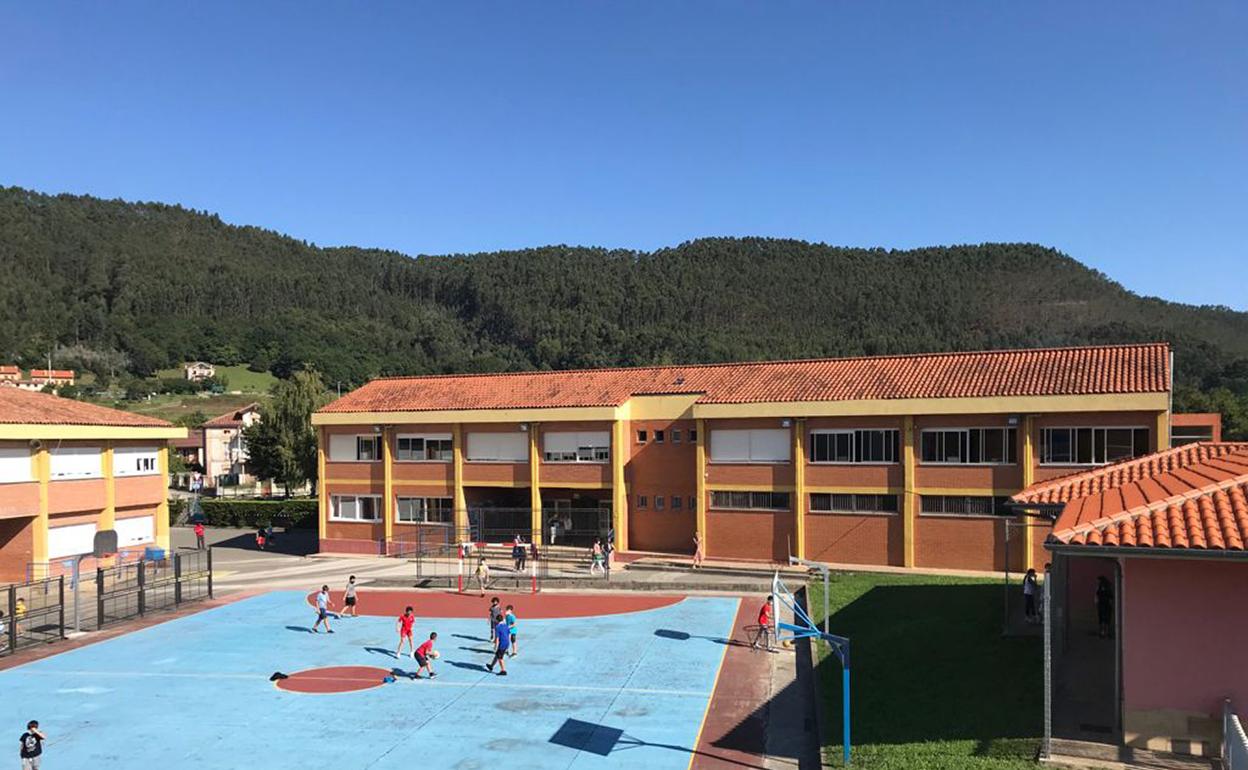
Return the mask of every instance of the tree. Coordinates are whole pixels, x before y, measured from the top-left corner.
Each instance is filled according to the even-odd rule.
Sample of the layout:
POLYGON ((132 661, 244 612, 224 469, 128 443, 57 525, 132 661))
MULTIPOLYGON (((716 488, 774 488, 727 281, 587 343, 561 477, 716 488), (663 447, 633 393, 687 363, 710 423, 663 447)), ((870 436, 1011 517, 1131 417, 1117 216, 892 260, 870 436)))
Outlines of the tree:
POLYGON ((290 379, 277 382, 272 389, 272 399, 269 405, 261 408, 259 421, 244 430, 250 466, 255 475, 262 478, 270 478, 284 486, 287 497, 291 487, 317 481, 317 446, 316 435, 311 423, 311 414, 328 400, 323 381, 315 371, 303 370, 294 373, 290 379))

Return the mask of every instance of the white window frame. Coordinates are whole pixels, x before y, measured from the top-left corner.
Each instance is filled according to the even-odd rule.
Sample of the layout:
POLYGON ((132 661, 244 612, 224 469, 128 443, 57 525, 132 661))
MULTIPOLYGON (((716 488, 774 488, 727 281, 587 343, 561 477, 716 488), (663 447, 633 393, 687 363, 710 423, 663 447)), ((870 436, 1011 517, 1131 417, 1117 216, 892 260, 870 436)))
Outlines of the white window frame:
POLYGON ((788 429, 755 428, 745 429, 711 429, 710 434, 710 450, 708 454, 708 462, 715 464, 736 464, 781 465, 790 463, 792 459, 792 442, 788 429), (721 441, 730 438, 739 442, 744 437, 746 456, 742 459, 723 459, 715 457, 717 434, 721 441), (774 439, 778 433, 787 434, 784 443, 784 457, 780 459, 763 455, 762 448, 765 444, 763 438, 774 439), (755 451, 755 442, 759 443, 759 452, 755 451), (764 433, 772 435, 763 436, 764 433))
MULTIPOLYGON (((1071 467, 1097 467, 1141 456, 1134 453, 1135 431, 1145 431, 1146 446, 1151 447, 1153 439, 1151 429, 1145 425, 1135 425, 1103 426, 1064 426, 1044 427, 1040 429, 1040 445, 1037 453, 1039 466, 1071 467), (1106 459, 1102 460, 1096 459, 1097 439, 1098 432, 1103 435, 1109 430, 1132 430, 1132 456, 1113 460, 1106 459), (1071 461, 1054 461, 1046 458, 1050 455, 1048 435, 1055 431, 1069 431, 1071 461), (1077 431, 1081 430, 1090 430, 1091 434, 1093 462, 1077 462, 1077 431)), ((1108 458, 1108 442, 1105 436, 1102 446, 1105 450, 1104 458, 1108 458)), ((1145 454, 1151 451, 1146 449, 1145 454)))
POLYGON ((337 521, 361 523, 372 523, 382 521, 382 495, 333 495, 331 497, 330 520, 337 521), (366 499, 373 500, 372 504, 374 516, 370 518, 363 518, 358 515, 358 501, 366 499), (345 517, 340 514, 341 506, 344 500, 352 500, 357 507, 357 516, 345 517))
MULTIPOLYGON (((929 516, 959 518, 988 518, 992 519, 1003 518, 1010 516, 1007 508, 1008 498, 1002 496, 988 495, 924 495, 920 494, 919 507, 919 516, 929 516), (937 498, 946 501, 952 499, 973 500, 990 500, 991 511, 987 513, 978 512, 974 513, 950 512, 945 510, 935 511, 927 511, 923 510, 926 505, 937 498)), ((941 508, 947 507, 943 502, 941 508)))
POLYGON ((918 455, 919 463, 926 466, 985 467, 1004 467, 1018 464, 1018 435, 1016 426, 977 426, 971 427, 926 428, 920 431, 918 446, 918 455), (930 433, 960 433, 968 461, 923 460, 924 436, 930 433), (970 453, 970 433, 981 432, 980 447, 982 457, 983 443, 982 431, 1003 431, 1003 448, 1007 459, 999 462, 969 461, 970 453))
POLYGON ((445 464, 453 461, 453 434, 417 433, 402 433, 395 436, 395 450, 394 461, 408 463, 440 463, 445 464), (410 441, 421 440, 421 458, 404 458, 401 453, 399 441, 410 441), (438 449, 437 452, 449 452, 445 459, 430 457, 430 445, 432 441, 446 442, 450 445, 449 449, 438 449))
POLYGON ((542 462, 558 464, 605 464, 610 462, 610 431, 549 431, 542 434, 542 462), (556 445, 563 444, 567 446, 551 449, 550 444, 552 439, 556 445))
POLYGON ((897 465, 900 461, 900 430, 895 428, 839 428, 837 429, 814 429, 809 431, 807 451, 807 460, 809 464, 820 465, 897 465), (816 437, 824 435, 833 436, 848 436, 850 460, 816 460, 814 448, 816 437), (859 434, 877 433, 892 434, 885 437, 885 455, 892 454, 893 460, 867 460, 861 459, 859 448, 862 441, 859 434))
POLYGON ((871 493, 811 492, 809 496, 809 510, 811 514, 830 515, 896 516, 900 514, 902 505, 898 495, 887 493, 871 493), (889 498, 893 498, 896 510, 884 510, 877 506, 858 507, 860 503, 866 504, 868 498, 889 498), (842 496, 852 498, 852 509, 835 505, 836 498, 842 496), (826 508, 816 508, 815 503, 816 496, 828 496, 830 505, 826 508))
POLYGON ((766 490, 711 490, 709 510, 783 512, 792 511, 792 492, 774 492, 766 490), (784 507, 775 507, 770 504, 770 498, 777 495, 784 495, 788 501, 784 507), (727 504, 717 504, 717 497, 727 494, 731 498, 727 504), (765 502, 763 496, 768 496, 765 502))
POLYGON ((114 450, 114 460, 113 464, 114 476, 120 477, 159 475, 159 453, 161 449, 157 447, 118 447, 114 450))
POLYGON ((368 433, 366 434, 332 434, 329 439, 329 454, 328 461, 337 463, 342 462, 368 463, 382 462, 384 449, 381 444, 382 435, 378 433, 368 433), (373 442, 375 449, 376 459, 361 459, 361 444, 365 441, 373 442), (350 439, 353 446, 344 447, 343 443, 350 439), (343 457, 344 452, 347 456, 343 457))
POLYGON ((399 496, 395 501, 394 520, 396 524, 420 524, 436 526, 452 526, 454 521, 453 504, 453 497, 433 496, 399 496), (401 503, 405 501, 419 501, 419 519, 406 519, 402 517, 401 503), (439 509, 444 508, 447 516, 447 521, 431 521, 429 517, 431 501, 439 501, 439 509))

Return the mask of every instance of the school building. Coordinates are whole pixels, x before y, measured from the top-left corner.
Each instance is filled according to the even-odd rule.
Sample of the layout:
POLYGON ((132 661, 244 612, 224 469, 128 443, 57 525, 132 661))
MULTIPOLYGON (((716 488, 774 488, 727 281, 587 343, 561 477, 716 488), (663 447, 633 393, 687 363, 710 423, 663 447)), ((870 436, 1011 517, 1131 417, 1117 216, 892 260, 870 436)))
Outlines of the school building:
MULTIPOLYGON (((447 528, 489 539, 516 532, 566 542, 612 530, 620 551, 691 553, 695 531, 701 535, 708 557, 784 561, 790 554, 824 562, 993 570, 1006 566, 1006 500, 1036 482, 1170 446, 1171 351, 1166 343, 1073 348, 992 351, 817 360, 377 379, 315 413, 320 449, 320 547, 326 551, 384 553, 422 528, 447 528)), ((1026 527, 1009 541, 1011 567, 1042 562, 1046 528, 1026 527)))
POLYGON ((187 435, 184 429, 156 419, 51 395, 12 388, 0 388, 0 581, 12 582, 65 572, 67 560, 92 552, 95 531, 111 529, 117 531, 119 547, 127 552, 152 546, 168 548, 167 441, 187 435))

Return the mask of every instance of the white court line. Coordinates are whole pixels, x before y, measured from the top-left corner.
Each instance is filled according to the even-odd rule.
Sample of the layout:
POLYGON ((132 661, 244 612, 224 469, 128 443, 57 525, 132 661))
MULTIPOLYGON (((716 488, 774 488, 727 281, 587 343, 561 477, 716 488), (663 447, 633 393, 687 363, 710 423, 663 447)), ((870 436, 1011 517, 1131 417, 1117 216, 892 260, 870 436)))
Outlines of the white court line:
MULTIPOLYGON (((704 691, 669 689, 600 687, 579 685, 529 684, 515 682, 502 683, 476 682, 456 682, 422 679, 419 687, 451 687, 470 688, 475 687, 621 693, 681 696, 707 698, 711 693, 704 691)), ((161 672, 150 671, 134 672, 90 671, 40 671, 13 669, 3 673, 32 675, 44 678, 57 675, 93 677, 144 678, 227 679, 251 679, 268 680, 268 674, 252 673, 161 672)), ((315 677, 303 675, 299 678, 326 679, 336 681, 352 680, 344 677, 315 677)))

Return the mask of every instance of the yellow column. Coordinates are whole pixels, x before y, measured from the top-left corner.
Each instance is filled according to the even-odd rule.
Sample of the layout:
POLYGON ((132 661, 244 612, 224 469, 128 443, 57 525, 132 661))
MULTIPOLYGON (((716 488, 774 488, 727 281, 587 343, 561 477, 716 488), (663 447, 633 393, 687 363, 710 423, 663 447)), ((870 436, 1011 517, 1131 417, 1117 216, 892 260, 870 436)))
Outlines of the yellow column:
POLYGON ((168 461, 170 448, 166 445, 160 447, 158 454, 158 471, 163 482, 164 486, 160 500, 157 507, 155 525, 155 534, 156 546, 167 551, 170 547, 169 536, 169 508, 168 497, 169 475, 168 461))
POLYGON ((709 548, 707 527, 706 448, 707 437, 706 433, 705 420, 699 418, 696 422, 697 439, 696 446, 696 488, 697 494, 696 517, 696 531, 701 542, 704 554, 709 554, 709 548))
POLYGON ((807 504, 805 474, 806 459, 805 450, 805 420, 799 419, 794 421, 793 432, 794 492, 794 498, 796 557, 806 559, 805 511, 807 504))
POLYGON ((324 540, 327 536, 327 527, 329 512, 329 496, 327 491, 326 466, 326 445, 328 438, 325 429, 318 429, 317 463, 318 503, 318 538, 324 540))
POLYGON ((105 499, 103 509, 98 519, 97 531, 111 530, 115 529, 115 499, 114 452, 112 444, 108 441, 103 449, 102 460, 102 468, 104 480, 105 499))
MULTIPOLYGON (((1022 482, 1024 490, 1034 483, 1035 450, 1034 427, 1034 418, 1029 415, 1024 417, 1023 423, 1022 482)), ((1026 525, 1023 530, 1024 555, 1023 562, 1025 570, 1033 568, 1033 530, 1030 517, 1024 517, 1023 521, 1026 525)))
POLYGON ((1170 429, 1170 415, 1168 411, 1163 411, 1158 414, 1156 422, 1156 451, 1162 451, 1171 448, 1170 429))
POLYGON ((383 529, 386 546, 386 553, 388 553, 389 544, 393 537, 393 528, 396 515, 396 505, 393 494, 393 452, 392 445, 394 438, 394 430, 392 426, 383 426, 382 435, 383 485, 383 508, 384 522, 383 529))
POLYGON ((46 444, 42 444, 32 455, 32 467, 33 475, 39 486, 38 514, 35 521, 32 536, 32 554, 31 561, 36 564, 42 564, 48 561, 50 458, 46 444))
POLYGON ((615 546, 618 552, 628 549, 629 500, 625 482, 625 465, 629 454, 628 435, 625 421, 617 419, 613 424, 613 437, 611 454, 612 470, 612 511, 615 533, 615 546))
POLYGON ((540 466, 541 458, 539 453, 538 436, 540 425, 536 423, 529 423, 529 459, 530 483, 531 530, 533 541, 539 544, 542 542, 542 508, 540 486, 540 466))
POLYGON ((914 438, 914 423, 912 415, 903 418, 902 436, 903 440, 903 563, 907 568, 916 566, 915 551, 915 537, 917 506, 915 476, 916 464, 914 438))
POLYGON ((452 426, 453 448, 453 504, 454 508, 453 515, 454 524, 458 538, 468 540, 468 515, 464 488, 463 467, 463 460, 464 454, 462 425, 457 423, 452 426))

